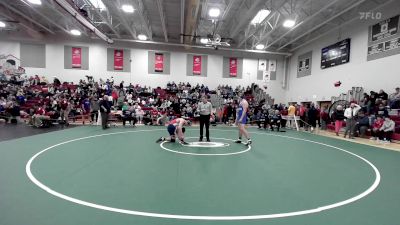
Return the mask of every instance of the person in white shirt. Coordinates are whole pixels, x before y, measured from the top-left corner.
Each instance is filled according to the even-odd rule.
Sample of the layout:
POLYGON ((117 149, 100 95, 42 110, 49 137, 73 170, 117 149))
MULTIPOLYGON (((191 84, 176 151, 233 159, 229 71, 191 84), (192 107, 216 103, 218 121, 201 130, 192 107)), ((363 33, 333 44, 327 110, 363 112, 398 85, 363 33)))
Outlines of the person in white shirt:
POLYGON ((143 120, 144 111, 139 107, 140 108, 136 108, 135 112, 138 123, 141 124, 143 120))
POLYGON ((389 118, 391 117, 385 117, 384 120, 383 124, 379 130, 379 139, 384 141, 385 142, 391 142, 391 137, 395 129, 395 123, 394 121, 389 118))
POLYGON ((351 103, 349 108, 346 108, 344 114, 344 115, 346 119, 346 127, 344 137, 345 139, 347 135, 348 132, 349 134, 349 138, 353 139, 354 137, 354 133, 353 133, 356 120, 355 119, 356 115, 357 117, 358 112, 361 108, 360 106, 354 103, 351 103))
POLYGON ((128 93, 126 97, 128 102, 128 103, 132 103, 133 102, 132 97, 133 97, 131 93, 128 93))

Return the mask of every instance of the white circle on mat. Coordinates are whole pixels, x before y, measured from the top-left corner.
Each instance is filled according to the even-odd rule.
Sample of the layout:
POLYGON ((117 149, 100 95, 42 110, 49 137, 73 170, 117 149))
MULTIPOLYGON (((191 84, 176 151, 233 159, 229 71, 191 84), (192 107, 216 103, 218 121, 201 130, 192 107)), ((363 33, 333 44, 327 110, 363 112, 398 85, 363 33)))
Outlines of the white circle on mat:
MULTIPOLYGON (((290 217, 316 213, 346 205, 361 199, 368 195, 376 189, 380 183, 381 177, 379 170, 370 162, 366 159, 356 154, 334 146, 310 140, 286 136, 264 133, 250 132, 256 134, 268 135, 304 141, 336 149, 351 155, 363 161, 371 167, 375 174, 375 180, 371 186, 361 193, 355 196, 336 203, 322 206, 315 208, 298 211, 287 212, 270 214, 250 215, 226 216, 208 216, 204 215, 202 216, 188 215, 168 214, 149 212, 131 210, 112 207, 85 201, 62 194, 52 189, 41 182, 32 174, 31 167, 34 160, 42 154, 49 150, 62 145, 73 142, 86 139, 110 135, 126 133, 156 131, 154 130, 137 130, 131 131, 109 133, 79 138, 74 139, 56 144, 42 150, 37 153, 30 158, 26 165, 26 174, 32 182, 40 188, 52 195, 77 204, 108 211, 124 214, 139 216, 186 220, 197 220, 220 221, 251 220, 255 220, 290 217)), ((229 130, 214 129, 213 130, 227 131, 229 130)), ((156 129, 160 131, 165 129, 156 129)))
MULTIPOLYGON (((165 143, 167 143, 167 141, 163 141, 165 142, 160 143, 160 147, 164 150, 175 153, 180 154, 186 155, 201 156, 222 156, 235 155, 242 154, 251 150, 251 146, 246 146, 246 149, 236 152, 218 153, 200 153, 184 152, 171 149, 164 146, 165 143)), ((233 142, 236 140, 224 138, 211 138, 214 139, 221 140, 225 140, 233 142)), ((196 146, 191 146, 191 142, 189 142, 189 145, 182 145, 185 146, 190 147, 194 147, 196 146)), ((191 139, 196 137, 190 137, 186 139, 191 139)), ((225 143, 220 143, 223 144, 227 144, 225 143)), ((205 146, 200 146, 203 147, 205 146)), ((223 147, 225 146, 220 146, 223 147)))

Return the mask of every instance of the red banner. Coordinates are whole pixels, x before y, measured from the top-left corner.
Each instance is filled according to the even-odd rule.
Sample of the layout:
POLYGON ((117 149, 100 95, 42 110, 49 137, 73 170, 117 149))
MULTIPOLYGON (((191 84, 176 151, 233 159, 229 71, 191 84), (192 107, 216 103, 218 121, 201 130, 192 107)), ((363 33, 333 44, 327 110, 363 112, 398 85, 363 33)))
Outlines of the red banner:
POLYGON ((114 70, 123 70, 123 50, 121 50, 115 49, 114 52, 114 70))
POLYGON ((81 68, 82 51, 82 49, 80 48, 72 47, 72 68, 81 68))
POLYGON ((230 58, 229 61, 229 75, 233 77, 236 77, 237 75, 237 58, 230 58))
POLYGON ((202 74, 201 73, 202 59, 202 57, 201 56, 193 56, 193 74, 198 75, 202 74))
POLYGON ((155 56, 155 72, 163 72, 164 62, 164 58, 162 53, 156 53, 155 56))

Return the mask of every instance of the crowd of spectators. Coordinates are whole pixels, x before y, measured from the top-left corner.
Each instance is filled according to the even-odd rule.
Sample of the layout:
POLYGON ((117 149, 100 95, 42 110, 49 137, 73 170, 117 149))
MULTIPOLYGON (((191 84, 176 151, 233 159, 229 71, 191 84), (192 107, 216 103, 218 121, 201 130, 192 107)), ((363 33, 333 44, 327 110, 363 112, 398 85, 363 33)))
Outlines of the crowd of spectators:
POLYGON ((389 110, 400 108, 400 88, 396 88, 394 93, 388 95, 383 89, 378 92, 371 91, 370 94, 364 93, 363 97, 359 103, 352 102, 349 107, 345 109, 342 105, 338 105, 332 115, 332 119, 335 123, 335 129, 336 135, 339 135, 339 131, 342 127, 345 122, 346 126, 344 137, 349 133, 349 138, 353 138, 355 136, 365 137, 368 132, 372 135, 371 140, 376 140, 380 142, 391 142, 393 133, 396 131, 396 123, 391 118, 389 114, 389 110))
POLYGON ((53 82, 49 82, 46 78, 37 75, 32 77, 23 76, 15 77, 7 81, 0 81, 0 117, 11 122, 16 122, 20 116, 25 118, 28 124, 38 127, 49 126, 55 122, 67 125, 72 121, 78 121, 84 124, 95 123, 99 120, 108 118, 110 111, 112 115, 109 119, 121 120, 124 126, 128 123, 134 126, 138 123, 148 125, 162 125, 177 117, 184 117, 194 122, 198 116, 197 105, 202 95, 216 95, 220 104, 214 107, 211 119, 214 124, 219 122, 230 125, 234 124, 236 113, 238 96, 245 95, 249 102, 249 109, 248 120, 250 124, 258 125, 260 129, 268 127, 272 130, 288 126, 293 127, 292 121, 287 125, 286 116, 300 116, 299 125, 306 130, 315 128, 319 126, 324 131, 329 123, 334 122, 337 136, 346 120, 346 136, 348 132, 350 138, 357 136, 364 137, 368 131, 375 138, 388 141, 395 128, 388 114, 388 109, 400 108, 400 89, 396 88, 395 92, 389 95, 383 91, 366 93, 350 116, 346 116, 344 106, 338 106, 332 115, 329 115, 328 108, 324 107, 320 108, 313 104, 292 104, 288 106, 281 104, 270 105, 265 99, 258 102, 254 101, 253 90, 259 88, 254 84, 248 87, 220 85, 214 91, 202 84, 197 84, 168 82, 165 87, 155 87, 127 84, 123 82, 116 84, 113 78, 95 81, 92 77, 87 76, 76 84, 60 81, 57 77, 53 77, 53 82))
MULTIPOLYGON (((233 106, 229 114, 229 118, 236 114, 231 111, 236 109, 238 93, 251 93, 251 88, 224 86, 219 86, 214 91, 202 84, 192 85, 188 83, 182 83, 168 82, 164 88, 127 84, 123 82, 116 84, 113 78, 95 81, 92 77, 87 76, 76 84, 64 82, 63 84, 56 76, 51 84, 45 77, 35 76, 31 77, 21 77, 0 81, 0 117, 14 123, 20 117, 26 118, 28 124, 38 127, 48 126, 55 122, 67 125, 72 121, 76 122, 77 118, 83 124, 94 123, 98 120, 104 119, 104 113, 112 113, 110 119, 114 118, 122 121, 125 126, 127 121, 132 125, 139 123, 149 125, 162 125, 176 117, 184 117, 194 121, 198 115, 197 105, 202 95, 217 94, 226 106, 233 106)), ((214 110, 212 118, 214 123, 222 120, 222 106, 214 110)))

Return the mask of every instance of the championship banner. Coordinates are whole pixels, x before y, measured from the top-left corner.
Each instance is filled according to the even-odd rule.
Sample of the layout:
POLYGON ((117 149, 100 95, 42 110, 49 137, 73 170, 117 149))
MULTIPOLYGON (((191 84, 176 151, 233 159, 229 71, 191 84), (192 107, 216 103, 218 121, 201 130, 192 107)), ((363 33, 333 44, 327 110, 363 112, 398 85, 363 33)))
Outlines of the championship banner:
POLYGON ((237 75, 237 58, 229 58, 229 75, 232 77, 236 77, 237 75))
POLYGON ((265 83, 269 83, 270 81, 270 71, 263 71, 263 82, 265 83))
POLYGON ((258 66, 258 70, 261 71, 266 71, 267 60, 263 59, 259 59, 258 66))
POLYGON ((81 68, 82 64, 81 62, 82 58, 82 49, 80 48, 72 47, 72 68, 81 68))
POLYGON ((155 72, 163 72, 164 62, 164 58, 162 53, 156 53, 155 56, 155 72))
POLYGON ((193 74, 198 75, 200 75, 201 74, 201 70, 202 60, 201 56, 193 56, 193 74))
POLYGON ((123 50, 121 50, 115 49, 114 52, 114 70, 123 70, 123 50))
POLYGON ((269 60, 269 71, 274 72, 276 71, 276 60, 269 60))
POLYGON ((373 41, 378 41, 392 36, 398 33, 399 27, 399 15, 396 16, 385 20, 379 23, 372 26, 371 39, 373 41))

